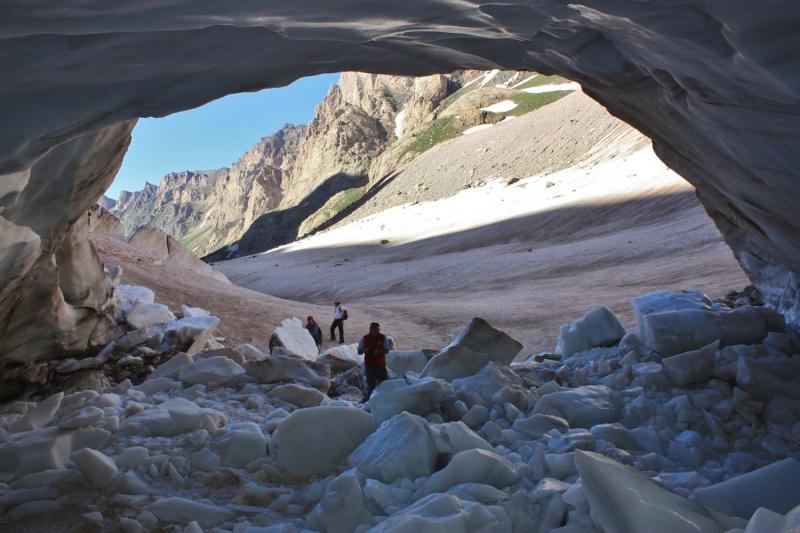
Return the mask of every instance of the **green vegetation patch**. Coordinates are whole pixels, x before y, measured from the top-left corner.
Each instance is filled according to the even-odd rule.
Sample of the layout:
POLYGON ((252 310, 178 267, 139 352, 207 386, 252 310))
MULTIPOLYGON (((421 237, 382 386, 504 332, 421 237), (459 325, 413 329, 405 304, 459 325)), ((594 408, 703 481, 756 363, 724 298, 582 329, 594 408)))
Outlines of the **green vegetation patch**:
POLYGON ((437 109, 440 114, 443 111, 462 96, 475 88, 471 86, 466 86, 460 88, 445 98, 441 100, 437 109))
POLYGON ((344 210, 363 196, 367 188, 366 184, 365 186, 349 189, 342 192, 335 196, 332 203, 328 208, 332 212, 332 216, 337 214, 344 210))
POLYGON ((569 83, 569 80, 557 75, 538 75, 520 86, 514 88, 519 90, 550 84, 554 84, 569 83))
POLYGON ((455 126, 453 117, 440 117, 436 119, 422 131, 417 134, 414 140, 409 146, 408 151, 415 154, 421 153, 442 142, 454 138, 462 132, 455 126))
POLYGON ((328 200, 325 205, 304 221, 301 226, 298 235, 303 236, 314 230, 343 211, 362 197, 367 189, 367 185, 364 186, 345 190, 335 195, 328 200))
POLYGON ((528 93, 520 93, 510 97, 518 106, 507 113, 508 115, 519 116, 530 112, 558 100, 575 91, 556 91, 552 92, 532 94, 528 93))
POLYGON ((191 232, 181 239, 179 241, 183 246, 193 251, 202 247, 202 246, 207 240, 207 233, 213 229, 210 227, 205 227, 191 232))

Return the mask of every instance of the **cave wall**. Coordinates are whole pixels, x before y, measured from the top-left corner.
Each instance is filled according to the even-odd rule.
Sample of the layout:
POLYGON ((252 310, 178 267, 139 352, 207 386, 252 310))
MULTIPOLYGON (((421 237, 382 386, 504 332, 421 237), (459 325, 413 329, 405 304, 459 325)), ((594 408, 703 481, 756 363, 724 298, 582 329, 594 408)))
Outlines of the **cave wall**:
POLYGON ((42 157, 26 172, 24 180, 17 180, 15 190, 4 197, 0 217, 0 274, 3 284, 0 294, 0 361, 19 363, 57 358, 66 355, 91 354, 92 350, 103 346, 117 333, 109 303, 113 288, 89 239, 88 210, 111 183, 118 170, 128 146, 135 120, 114 124, 96 132, 85 134, 59 145, 42 157))
POLYGON ((103 287, 97 260, 85 245, 85 231, 75 224, 111 181, 127 146, 133 118, 159 116, 194 107, 230 93, 284 85, 304 75, 348 70, 417 76, 461 69, 527 69, 560 74, 581 83, 587 94, 653 139, 657 155, 696 187, 700 198, 744 268, 769 300, 797 324, 800 258, 800 196, 797 191, 800 156, 800 7, 790 1, 708 0, 704 2, 604 0, 576 2, 544 0, 407 0, 403 2, 365 0, 268 2, 259 0, 130 2, 122 0, 5 1, 0 24, 0 125, 0 360, 52 357, 87 346, 100 337, 103 287), (59 340, 28 351, 21 347, 30 344, 30 305, 48 310, 39 318, 59 340))

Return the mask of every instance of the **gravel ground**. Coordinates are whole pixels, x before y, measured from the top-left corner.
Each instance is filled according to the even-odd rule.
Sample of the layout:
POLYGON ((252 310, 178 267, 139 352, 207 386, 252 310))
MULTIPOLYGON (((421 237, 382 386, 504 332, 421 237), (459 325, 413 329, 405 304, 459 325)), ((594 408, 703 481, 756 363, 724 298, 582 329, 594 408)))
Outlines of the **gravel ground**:
MULTIPOLYGON (((222 319, 218 333, 227 338, 226 344, 251 343, 264 349, 268 347, 269 337, 276 326, 285 318, 295 316, 302 318, 313 314, 325 332, 330 321, 334 304, 322 302, 317 305, 278 298, 219 281, 173 265, 157 265, 145 252, 126 243, 111 238, 94 236, 92 240, 102 260, 108 265, 121 265, 123 269, 122 283, 145 286, 154 290, 157 302, 166 304, 174 311, 179 311, 182 304, 202 307, 222 319)), ((378 307, 351 305, 345 300, 350 316, 345 327, 345 342, 356 342, 368 329, 369 322, 374 320, 394 326, 393 331, 399 347, 438 346, 443 340, 443 334, 425 322, 407 318, 402 313, 378 307)), ((325 338, 323 348, 331 344, 325 338)), ((268 266, 259 267, 269 273, 268 266)))

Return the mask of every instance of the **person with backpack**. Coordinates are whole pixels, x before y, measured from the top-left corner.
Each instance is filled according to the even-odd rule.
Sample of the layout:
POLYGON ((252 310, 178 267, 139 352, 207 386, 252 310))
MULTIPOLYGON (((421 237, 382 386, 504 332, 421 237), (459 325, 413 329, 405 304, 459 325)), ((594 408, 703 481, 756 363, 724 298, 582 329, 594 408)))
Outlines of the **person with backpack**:
POLYGON ((376 322, 372 322, 369 329, 369 333, 360 340, 358 347, 358 354, 364 354, 364 366, 367 383, 367 391, 361 402, 364 403, 368 401, 374 389, 383 381, 388 380, 388 374, 386 366, 386 355, 390 349, 389 342, 386 336, 380 333, 380 325, 376 322))
POLYGON ((337 299, 334 303, 334 308, 333 321, 330 327, 330 333, 331 341, 336 341, 335 331, 338 327, 339 337, 339 343, 344 344, 343 327, 344 321, 348 319, 348 313, 346 308, 342 305, 341 301, 337 299))
POLYGON ((305 327, 314 340, 316 344, 318 349, 322 346, 322 330, 316 322, 313 316, 307 316, 307 323, 305 327))

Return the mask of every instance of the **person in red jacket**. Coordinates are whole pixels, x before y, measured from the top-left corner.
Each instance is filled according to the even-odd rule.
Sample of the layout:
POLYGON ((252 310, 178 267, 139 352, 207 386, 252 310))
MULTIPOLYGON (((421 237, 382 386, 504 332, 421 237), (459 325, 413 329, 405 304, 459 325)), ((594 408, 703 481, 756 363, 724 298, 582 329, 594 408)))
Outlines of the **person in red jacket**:
POLYGON ((368 390, 362 401, 367 402, 372 392, 379 383, 388 379, 388 374, 386 366, 386 355, 389 350, 389 345, 387 337, 380 333, 380 326, 377 322, 372 322, 369 329, 369 333, 360 340, 358 347, 358 354, 364 354, 364 364, 368 390))

